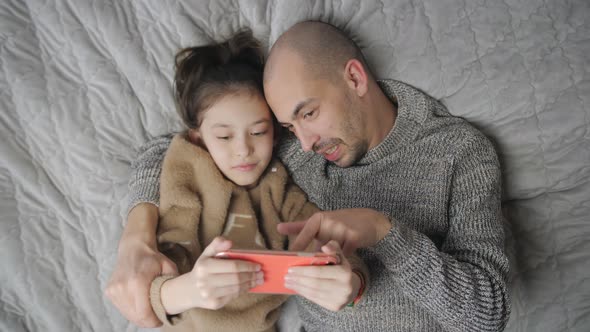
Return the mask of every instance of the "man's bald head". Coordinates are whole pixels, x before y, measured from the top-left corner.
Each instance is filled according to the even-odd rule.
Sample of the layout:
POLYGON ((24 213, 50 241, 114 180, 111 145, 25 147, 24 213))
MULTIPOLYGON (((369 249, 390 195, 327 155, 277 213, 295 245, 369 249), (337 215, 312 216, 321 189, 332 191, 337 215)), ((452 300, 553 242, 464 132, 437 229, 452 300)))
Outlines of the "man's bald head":
POLYGON ((340 167, 351 167, 364 156, 368 150, 381 142, 391 129, 394 117, 393 105, 383 93, 368 70, 360 49, 343 32, 328 24, 317 22, 304 22, 295 25, 281 35, 272 48, 264 70, 264 87, 265 97, 279 123, 293 133, 299 140, 304 151, 313 151, 322 155, 329 161, 340 167))
POLYGON ((276 70, 284 65, 289 65, 281 61, 285 52, 294 53, 307 69, 305 75, 311 75, 307 78, 335 81, 342 72, 348 60, 357 59, 362 63, 366 72, 370 75, 368 67, 360 49, 349 37, 336 27, 326 23, 314 21, 307 21, 296 24, 280 36, 271 49, 267 61, 264 72, 264 82, 269 81, 276 74, 276 70))

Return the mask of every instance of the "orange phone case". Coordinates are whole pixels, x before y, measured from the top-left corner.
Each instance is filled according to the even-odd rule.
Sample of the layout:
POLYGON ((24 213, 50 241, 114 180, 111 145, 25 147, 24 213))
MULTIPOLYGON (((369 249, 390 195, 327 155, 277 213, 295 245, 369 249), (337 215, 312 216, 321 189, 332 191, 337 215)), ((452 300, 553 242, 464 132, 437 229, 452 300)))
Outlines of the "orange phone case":
POLYGON ((288 289, 284 287, 284 277, 290 267, 295 266, 324 265, 340 264, 338 257, 323 253, 298 252, 267 250, 229 250, 216 254, 216 258, 244 260, 260 264, 264 275, 264 283, 249 290, 249 292, 256 293, 289 294, 296 294, 293 290, 288 289))

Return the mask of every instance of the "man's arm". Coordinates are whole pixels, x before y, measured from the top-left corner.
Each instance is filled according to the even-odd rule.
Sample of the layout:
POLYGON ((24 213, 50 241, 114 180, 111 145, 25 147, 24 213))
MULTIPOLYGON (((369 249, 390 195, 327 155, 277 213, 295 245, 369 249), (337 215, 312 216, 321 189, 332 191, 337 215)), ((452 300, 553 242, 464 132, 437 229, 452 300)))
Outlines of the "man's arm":
POLYGON ((430 312, 443 325, 451 330, 470 331, 501 331, 506 326, 510 311, 507 283, 509 265, 504 249, 503 219, 500 205, 501 177, 498 159, 492 145, 487 139, 476 135, 455 156, 450 200, 448 209, 449 231, 440 249, 426 236, 394 220, 388 221, 385 215, 370 209, 349 209, 317 213, 306 222, 280 224, 279 231, 284 234, 299 234, 293 244, 293 251, 303 248, 314 239, 324 243, 331 240, 337 240, 347 253, 361 246, 373 251, 394 277, 392 281, 404 289, 405 294, 430 312))
POLYGON ((156 327, 162 324, 152 310, 148 294, 152 280, 160 274, 176 274, 176 267, 174 263, 157 251, 156 236, 156 231, 158 220, 158 209, 154 204, 145 203, 136 205, 129 213, 128 220, 119 244, 116 267, 104 292, 121 313, 131 322, 142 327, 156 327))
POLYGON ((131 165, 132 172, 128 187, 129 191, 128 202, 128 213, 137 205, 141 203, 150 203, 156 206, 159 206, 160 177, 162 168, 162 164, 167 150, 172 140, 173 135, 168 135, 155 138, 141 147, 139 156, 131 165))
POLYGON ((496 152, 488 140, 477 134, 459 150, 455 157, 453 166, 454 170, 451 186, 451 195, 448 210, 449 229, 440 249, 426 236, 397 222, 387 235, 372 248, 377 256, 395 277, 394 281, 404 289, 404 293, 429 311, 443 325, 451 330, 488 331, 501 331, 506 326, 510 310, 507 284, 509 265, 504 249, 503 219, 501 211, 501 174, 496 152))
POLYGON ((105 290, 105 294, 128 320, 141 327, 152 327, 161 326, 160 322, 153 312, 149 299, 149 291, 152 280, 160 274, 176 274, 176 268, 173 262, 157 251, 156 232, 158 222, 159 180, 163 158, 171 140, 171 136, 155 138, 144 146, 137 160, 132 165, 132 173, 129 185, 129 204, 127 220, 118 248, 117 265, 105 290))

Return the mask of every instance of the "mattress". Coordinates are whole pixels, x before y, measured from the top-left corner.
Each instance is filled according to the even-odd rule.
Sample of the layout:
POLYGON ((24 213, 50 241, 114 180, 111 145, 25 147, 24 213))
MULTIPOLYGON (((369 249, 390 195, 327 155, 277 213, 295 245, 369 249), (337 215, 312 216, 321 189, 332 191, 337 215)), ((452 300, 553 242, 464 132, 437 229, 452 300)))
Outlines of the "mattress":
MULTIPOLYGON (((590 2, 547 0, 466 1, 462 0, 396 1, 177 1, 3 0, 0 4, 0 331, 136 331, 102 294, 113 268, 125 212, 130 163, 136 158, 141 145, 150 139, 183 128, 175 113, 171 87, 174 53, 181 47, 203 44, 226 37, 243 27, 250 27, 268 48, 291 24, 310 19, 327 21, 345 29, 361 47, 376 76, 404 81, 441 100, 454 115, 464 117, 487 135, 498 147, 504 175, 504 203, 511 267, 512 314, 506 331, 590 331, 590 112, 590 2)), ((296 326, 296 317, 282 325, 287 329, 296 326)))

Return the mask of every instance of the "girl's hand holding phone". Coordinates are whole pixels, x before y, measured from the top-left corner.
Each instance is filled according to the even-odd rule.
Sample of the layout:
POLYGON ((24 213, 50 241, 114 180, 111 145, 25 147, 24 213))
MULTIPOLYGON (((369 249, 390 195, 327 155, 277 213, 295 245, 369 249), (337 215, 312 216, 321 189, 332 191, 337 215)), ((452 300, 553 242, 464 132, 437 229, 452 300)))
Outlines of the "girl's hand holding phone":
POLYGON ((232 242, 221 237, 217 237, 206 247, 190 272, 167 281, 162 285, 161 294, 162 303, 167 313, 171 315, 180 313, 196 307, 215 310, 220 308, 243 293, 254 287, 263 283, 264 277, 259 264, 241 260, 225 260, 213 258, 217 253, 231 249, 232 242))
POLYGON ((342 257, 339 265, 313 266, 303 266, 293 267, 289 269, 289 273, 285 276, 285 287, 293 290, 310 301, 315 303, 331 311, 338 311, 353 301, 359 292, 361 285, 360 277, 352 271, 351 265, 343 255, 339 244, 335 241, 330 241, 321 248, 322 252, 342 257))

